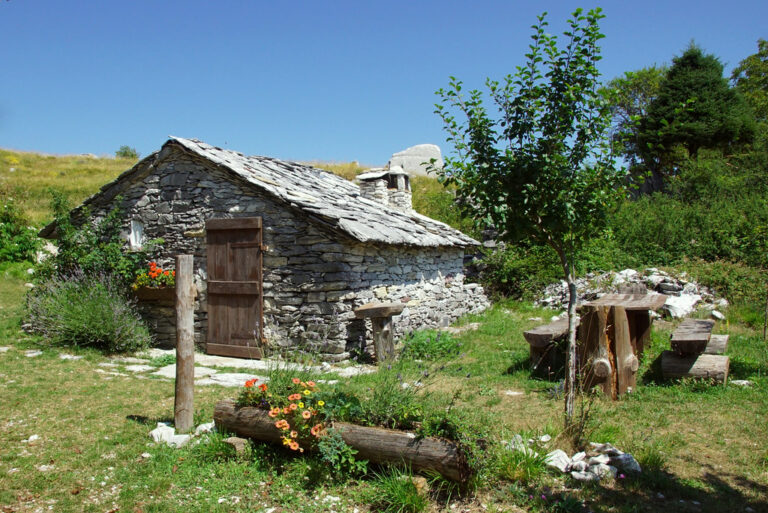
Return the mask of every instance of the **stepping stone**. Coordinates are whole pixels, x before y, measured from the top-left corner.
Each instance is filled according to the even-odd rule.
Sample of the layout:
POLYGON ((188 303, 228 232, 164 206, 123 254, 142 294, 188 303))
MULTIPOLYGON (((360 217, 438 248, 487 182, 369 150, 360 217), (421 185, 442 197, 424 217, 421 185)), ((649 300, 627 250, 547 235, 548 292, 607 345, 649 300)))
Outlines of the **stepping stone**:
POLYGON ((156 369, 155 368, 155 367, 149 365, 143 364, 138 364, 134 365, 126 365, 125 370, 132 372, 138 373, 141 372, 145 372, 156 369))
MULTIPOLYGON (((176 369, 176 363, 162 367, 152 374, 152 375, 171 379, 175 379, 176 369)), ((194 377, 197 378, 202 378, 219 372, 215 369, 195 366, 194 377)))
POLYGON ((60 353, 62 354, 59 354, 59 358, 63 360, 79 360, 83 358, 83 356, 79 355, 73 355, 64 353, 60 353))
POLYGON ((146 359, 134 357, 115 357, 110 360, 116 363, 137 364, 145 364, 149 361, 146 359))
POLYGON ((268 381, 267 378, 244 373, 218 373, 212 375, 205 379, 197 380, 195 384, 202 385, 217 385, 227 387, 243 387, 245 382, 250 379, 257 378, 260 384, 268 381))
POLYGON ((24 352, 24 355, 29 358, 35 357, 39 356, 43 354, 42 351, 38 350, 28 350, 24 352))

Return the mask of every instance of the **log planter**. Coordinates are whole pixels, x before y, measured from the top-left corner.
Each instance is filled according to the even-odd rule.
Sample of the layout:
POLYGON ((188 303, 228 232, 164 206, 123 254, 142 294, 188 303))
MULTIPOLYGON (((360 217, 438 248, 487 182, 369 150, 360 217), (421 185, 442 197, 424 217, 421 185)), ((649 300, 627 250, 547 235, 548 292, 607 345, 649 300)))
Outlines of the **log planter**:
POLYGON ((154 301, 171 303, 175 303, 176 297, 176 287, 140 287, 132 292, 138 301, 154 301))
MULTIPOLYGON (((428 437, 421 438, 410 432, 374 427, 361 426, 349 423, 335 422, 331 427, 338 431, 345 443, 358 451, 357 457, 374 463, 405 464, 415 471, 424 470, 436 471, 446 478, 462 484, 466 483, 471 473, 464 453, 456 443, 442 438, 428 437)), ((256 440, 282 445, 281 432, 274 425, 274 420, 269 417, 266 410, 253 407, 236 407, 234 400, 224 400, 217 403, 214 410, 214 419, 217 429, 232 432, 238 435, 256 440)))

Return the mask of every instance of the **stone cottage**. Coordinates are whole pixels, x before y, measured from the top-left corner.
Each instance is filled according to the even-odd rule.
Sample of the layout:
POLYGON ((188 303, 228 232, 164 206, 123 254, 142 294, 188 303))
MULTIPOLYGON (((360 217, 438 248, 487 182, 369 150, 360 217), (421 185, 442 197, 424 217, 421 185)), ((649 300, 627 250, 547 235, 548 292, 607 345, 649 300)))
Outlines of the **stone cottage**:
MULTIPOLYGON (((196 287, 195 342, 209 353, 246 357, 261 357, 265 347, 271 350, 301 349, 318 353, 326 360, 341 361, 370 342, 370 329, 352 310, 370 302, 404 302, 402 314, 395 318, 396 337, 407 331, 449 323, 467 312, 477 312, 489 305, 480 285, 464 282, 463 266, 464 252, 478 243, 453 228, 412 211, 407 176, 384 169, 363 178, 361 187, 324 170, 266 157, 251 156, 211 146, 196 140, 171 137, 160 150, 142 160, 72 212, 76 220, 87 209, 95 219, 103 216, 118 203, 125 215, 124 228, 127 242, 134 250, 150 239, 164 238, 157 260, 164 267, 171 267, 176 254, 194 254, 196 287)), ((142 310, 154 329, 159 345, 173 345, 175 340, 173 305, 146 307, 142 310)), ((54 238, 56 228, 50 224, 40 235, 54 238)))

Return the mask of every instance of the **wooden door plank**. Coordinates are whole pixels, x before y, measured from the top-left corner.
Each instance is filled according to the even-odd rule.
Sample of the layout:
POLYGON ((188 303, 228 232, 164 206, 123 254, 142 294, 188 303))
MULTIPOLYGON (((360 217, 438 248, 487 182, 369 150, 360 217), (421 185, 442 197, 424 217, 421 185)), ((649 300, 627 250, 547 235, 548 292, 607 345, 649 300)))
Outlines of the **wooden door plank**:
POLYGON ((221 294, 226 295, 256 295, 261 293, 261 284, 256 281, 251 281, 209 280, 208 283, 208 291, 209 295, 221 294))

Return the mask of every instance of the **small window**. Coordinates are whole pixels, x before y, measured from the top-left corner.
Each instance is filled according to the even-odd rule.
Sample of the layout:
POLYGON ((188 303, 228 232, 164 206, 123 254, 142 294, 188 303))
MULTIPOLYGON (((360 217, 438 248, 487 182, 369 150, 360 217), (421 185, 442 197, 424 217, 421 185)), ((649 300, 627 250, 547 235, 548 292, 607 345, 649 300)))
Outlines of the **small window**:
POLYGON ((139 221, 135 220, 131 220, 130 228, 129 243, 131 250, 138 250, 142 249, 144 240, 144 225, 139 221))

